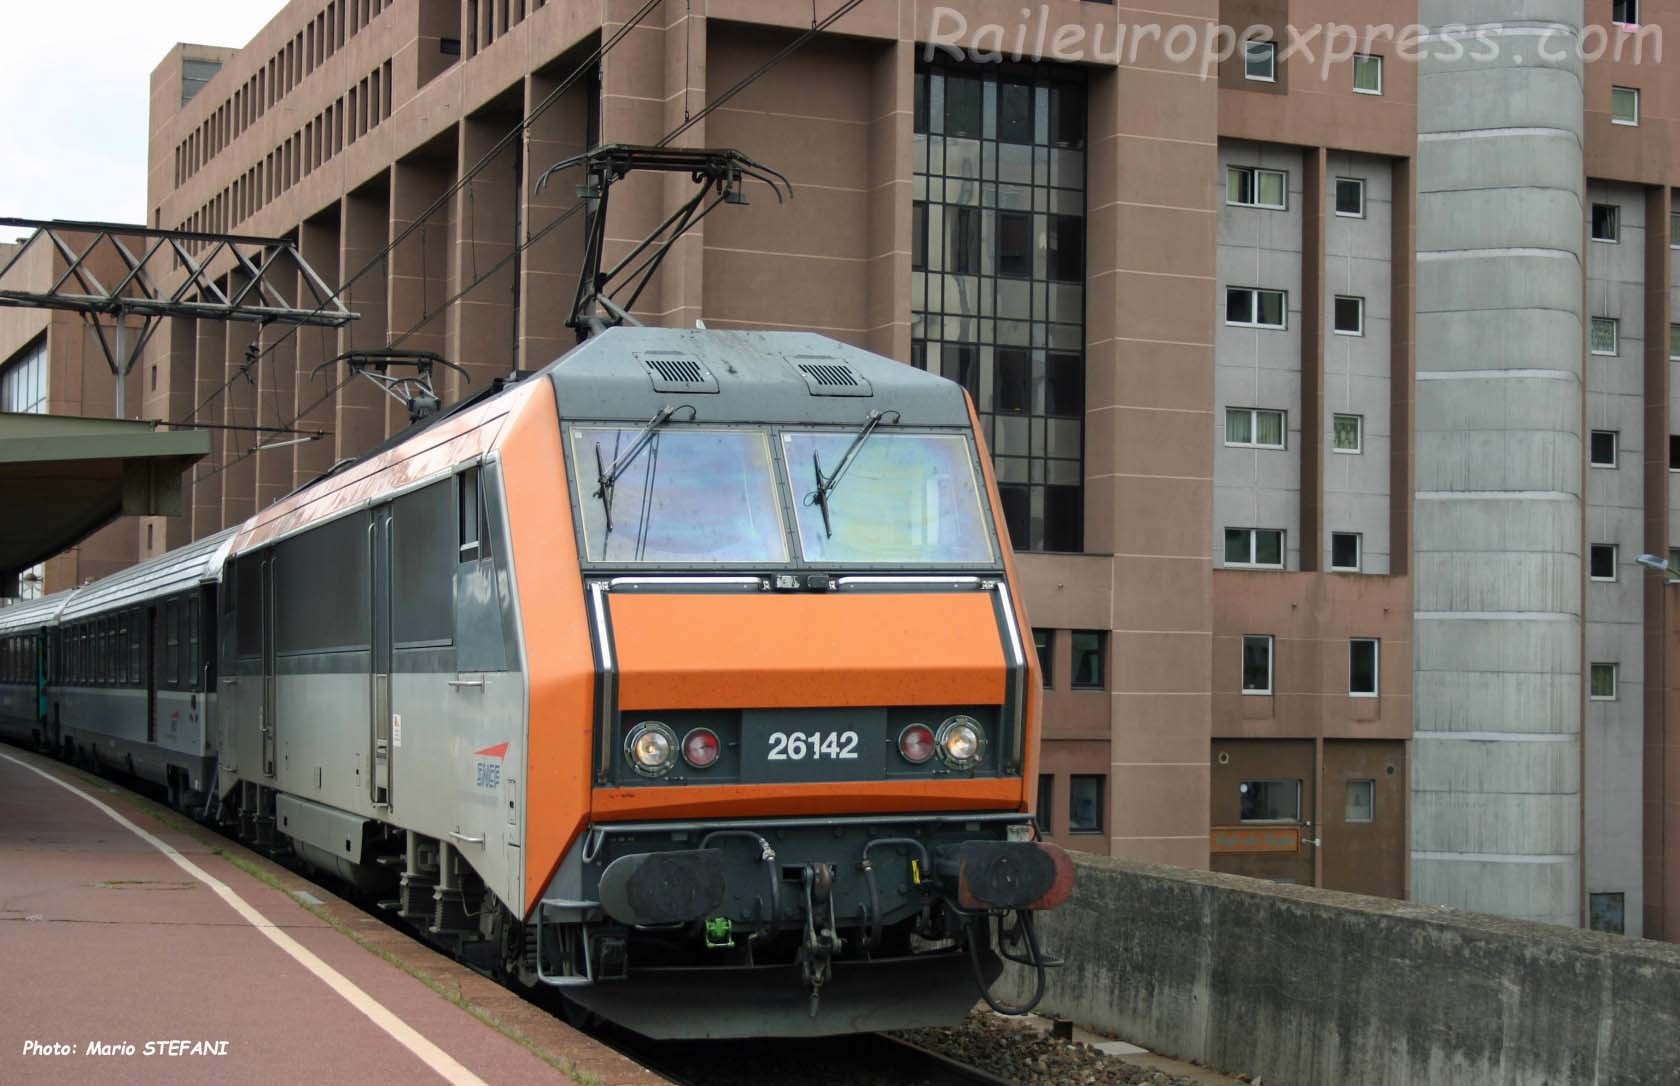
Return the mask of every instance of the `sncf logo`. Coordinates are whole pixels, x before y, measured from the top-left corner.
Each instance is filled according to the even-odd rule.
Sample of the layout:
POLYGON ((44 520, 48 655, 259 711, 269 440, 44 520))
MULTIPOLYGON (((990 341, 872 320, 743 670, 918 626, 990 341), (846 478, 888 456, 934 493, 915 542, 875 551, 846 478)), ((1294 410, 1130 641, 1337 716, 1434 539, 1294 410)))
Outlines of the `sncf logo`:
POLYGON ((475 752, 475 783, 479 788, 493 789, 499 786, 503 763, 509 744, 504 742, 475 752))

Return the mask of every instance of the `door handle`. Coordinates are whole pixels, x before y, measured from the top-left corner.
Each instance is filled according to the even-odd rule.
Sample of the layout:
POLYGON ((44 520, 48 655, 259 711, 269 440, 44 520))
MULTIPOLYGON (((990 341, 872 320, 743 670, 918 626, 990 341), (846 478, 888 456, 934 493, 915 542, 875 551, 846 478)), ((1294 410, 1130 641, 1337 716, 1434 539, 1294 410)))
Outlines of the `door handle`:
POLYGON ((452 680, 448 681, 448 685, 452 688, 462 689, 467 688, 483 689, 486 685, 484 679, 480 678, 475 680, 452 680))
POLYGON ((485 835, 475 835, 477 836, 464 834, 456 831, 449 831, 449 836, 464 843, 481 844, 485 843, 485 835))
POLYGON ((238 681, 238 677, 223 677, 221 681, 223 685, 236 685, 238 681))

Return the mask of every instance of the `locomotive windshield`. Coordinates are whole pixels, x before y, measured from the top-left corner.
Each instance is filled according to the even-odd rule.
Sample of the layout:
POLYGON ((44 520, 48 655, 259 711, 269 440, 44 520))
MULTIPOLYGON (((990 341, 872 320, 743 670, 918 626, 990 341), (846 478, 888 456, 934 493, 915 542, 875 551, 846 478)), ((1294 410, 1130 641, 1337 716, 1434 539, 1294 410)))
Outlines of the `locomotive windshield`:
POLYGON ((647 433, 643 427, 579 427, 573 431, 573 461, 580 498, 587 559, 596 562, 653 563, 787 563, 788 555, 765 434, 732 430, 670 429, 647 433), (610 485, 597 490, 597 465, 617 465, 626 456, 610 485), (629 456, 639 438, 647 436, 646 444, 629 456))
POLYGON ((844 458, 856 435, 848 432, 787 432, 781 435, 805 561, 904 564, 984 564, 994 557, 969 445, 960 434, 892 434, 878 429, 858 449, 842 483, 826 492, 827 525, 821 504, 814 499, 813 463, 819 462, 829 471, 844 458))

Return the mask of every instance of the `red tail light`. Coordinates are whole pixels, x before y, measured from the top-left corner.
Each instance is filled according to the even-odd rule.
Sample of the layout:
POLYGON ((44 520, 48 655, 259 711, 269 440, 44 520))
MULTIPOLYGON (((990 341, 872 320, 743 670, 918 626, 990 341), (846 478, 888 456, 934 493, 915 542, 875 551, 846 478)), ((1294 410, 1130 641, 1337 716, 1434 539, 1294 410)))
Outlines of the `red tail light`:
POLYGON ((691 766, 698 769, 708 768, 716 762, 720 753, 720 745, 717 735, 707 728, 697 728, 690 731, 684 739, 682 750, 685 761, 691 766))
POLYGON ((932 730, 924 724, 916 723, 907 726, 899 733, 898 746, 902 757, 908 762, 918 765, 924 764, 932 758, 935 752, 935 739, 932 730))

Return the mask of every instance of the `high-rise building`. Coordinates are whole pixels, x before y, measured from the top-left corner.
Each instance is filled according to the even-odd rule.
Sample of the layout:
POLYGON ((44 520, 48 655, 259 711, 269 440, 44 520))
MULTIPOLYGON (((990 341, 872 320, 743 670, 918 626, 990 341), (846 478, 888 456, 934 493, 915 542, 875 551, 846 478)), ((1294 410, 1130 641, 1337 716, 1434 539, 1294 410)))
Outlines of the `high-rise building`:
MULTIPOLYGON (((1069 847, 1680 939, 1680 761, 1674 592, 1636 560, 1680 540, 1680 384, 1676 380, 1674 91, 1660 49, 1680 16, 1639 1, 1222 0, 1217 34, 1203 2, 905 5, 867 0, 836 25, 764 71, 675 141, 737 149, 789 175, 797 198, 722 209, 682 241, 633 310, 647 324, 812 329, 948 375, 973 395, 996 463, 1046 677, 1040 823, 1069 847)), ((772 0, 666 0, 596 63, 590 58, 641 6, 631 0, 293 0, 242 50, 178 49, 153 75, 148 209, 156 226, 296 237, 313 266, 335 273, 358 320, 338 332, 173 323, 155 339, 141 376, 147 417, 295 429, 324 438, 224 429, 193 483, 190 518, 146 522, 151 552, 218 530, 399 430, 407 420, 376 388, 315 368, 353 346, 436 350, 468 371, 442 390, 448 400, 564 352, 583 230, 572 174, 533 184, 553 163, 594 143, 656 143, 765 66, 812 24, 814 12, 772 0)), ((606 230, 610 265, 688 195, 678 182, 637 176, 616 190, 606 230)))

